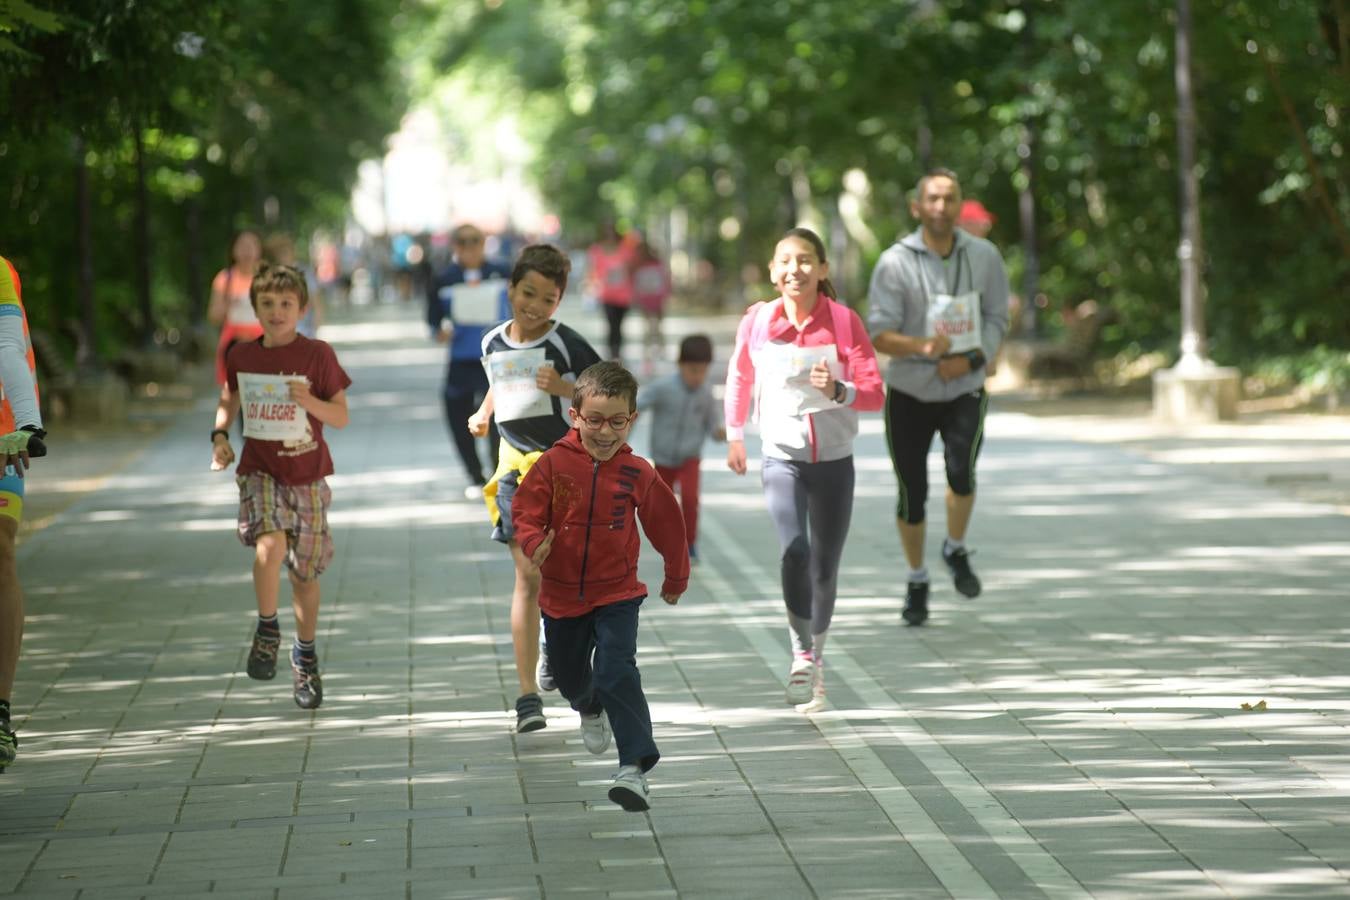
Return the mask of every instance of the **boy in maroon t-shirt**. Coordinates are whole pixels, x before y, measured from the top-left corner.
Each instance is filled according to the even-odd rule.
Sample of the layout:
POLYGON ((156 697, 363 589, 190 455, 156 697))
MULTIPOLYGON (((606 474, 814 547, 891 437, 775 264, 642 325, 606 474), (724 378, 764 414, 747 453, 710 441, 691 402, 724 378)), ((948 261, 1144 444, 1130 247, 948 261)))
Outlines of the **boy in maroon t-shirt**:
POLYGON ((244 445, 235 477, 240 490, 239 527, 240 542, 255 548, 253 576, 259 617, 246 667, 249 677, 266 681, 274 677, 281 633, 277 616, 282 562, 289 568, 297 633, 291 655, 294 700, 303 709, 317 708, 323 700, 315 644, 320 595, 318 578, 334 556, 326 515, 332 497, 324 478, 334 472, 331 457, 323 435, 323 425, 344 428, 349 420, 345 389, 352 383, 329 344, 300 335, 296 329, 309 300, 305 274, 287 265, 263 265, 251 284, 250 299, 264 329, 262 338, 234 345, 226 357, 227 376, 212 430, 212 470, 222 470, 236 460, 229 439, 229 426, 242 407, 244 415, 244 445))

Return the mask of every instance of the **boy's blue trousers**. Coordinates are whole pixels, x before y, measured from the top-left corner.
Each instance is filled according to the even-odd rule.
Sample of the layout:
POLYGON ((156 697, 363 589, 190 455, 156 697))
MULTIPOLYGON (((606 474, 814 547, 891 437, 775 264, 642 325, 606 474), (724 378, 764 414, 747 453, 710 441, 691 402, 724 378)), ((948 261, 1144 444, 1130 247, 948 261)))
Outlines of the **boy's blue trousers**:
POLYGON ((585 715, 607 712, 619 755, 620 765, 638 765, 643 772, 650 770, 661 757, 653 738, 649 707, 643 691, 635 657, 639 610, 645 597, 599 606, 582 616, 567 618, 543 617, 548 659, 558 689, 576 711, 585 715))

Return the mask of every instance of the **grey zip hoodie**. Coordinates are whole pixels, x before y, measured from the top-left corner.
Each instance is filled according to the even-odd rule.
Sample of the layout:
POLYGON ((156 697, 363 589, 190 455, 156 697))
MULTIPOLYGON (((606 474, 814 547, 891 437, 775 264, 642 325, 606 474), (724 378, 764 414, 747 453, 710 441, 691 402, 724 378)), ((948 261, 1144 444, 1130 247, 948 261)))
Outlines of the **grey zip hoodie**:
POLYGON ((665 467, 675 467, 692 458, 701 457, 704 440, 722 424, 722 404, 713 398, 708 381, 693 391, 687 387, 680 374, 676 372, 642 387, 638 396, 638 410, 650 410, 648 417, 651 421, 651 451, 654 464, 665 467))
MULTIPOLYGON (((1008 326, 1009 287, 1006 271, 999 250, 990 242, 957 228, 951 258, 951 283, 942 258, 926 246, 919 228, 884 251, 873 272, 869 289, 868 330, 873 337, 886 330, 916 337, 927 333, 928 290, 950 294, 979 291, 981 315, 981 343, 986 360, 993 360, 1008 326)), ((883 375, 887 385, 924 402, 947 401, 983 387, 987 369, 983 368, 946 383, 937 376, 937 360, 914 355, 892 358, 883 375)))

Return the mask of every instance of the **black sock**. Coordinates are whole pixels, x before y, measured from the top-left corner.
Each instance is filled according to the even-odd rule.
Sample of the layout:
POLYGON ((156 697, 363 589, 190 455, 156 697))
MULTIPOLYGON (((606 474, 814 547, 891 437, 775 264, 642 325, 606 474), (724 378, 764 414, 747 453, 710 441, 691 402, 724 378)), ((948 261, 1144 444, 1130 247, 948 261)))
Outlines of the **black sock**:
POLYGON ((280 633, 279 622, 277 613, 269 617, 258 616, 257 625, 257 633, 267 636, 277 637, 280 633))
POLYGON ((304 641, 297 636, 294 640, 292 651, 292 664, 304 664, 313 665, 317 663, 316 640, 304 641))
POLYGON ((0 725, 9 726, 11 716, 10 701, 7 699, 0 699, 0 725))

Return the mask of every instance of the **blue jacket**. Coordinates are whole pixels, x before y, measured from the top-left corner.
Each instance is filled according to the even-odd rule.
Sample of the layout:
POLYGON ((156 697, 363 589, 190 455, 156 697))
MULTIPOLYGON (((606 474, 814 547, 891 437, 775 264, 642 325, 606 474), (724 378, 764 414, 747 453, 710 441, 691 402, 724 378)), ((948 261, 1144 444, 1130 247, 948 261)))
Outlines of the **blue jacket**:
MULTIPOLYGON (((450 361, 476 361, 482 358, 481 346, 483 337, 489 326, 480 324, 462 325, 455 323, 451 302, 450 287, 467 282, 466 271, 458 262, 452 262, 433 281, 428 289, 427 304, 427 323, 433 336, 438 332, 444 319, 449 319, 455 326, 449 349, 450 361)), ((498 263, 487 261, 478 270, 479 280, 486 280, 494 278, 509 279, 510 269, 498 263)), ((511 311, 503 290, 498 320, 511 318, 511 311)))

